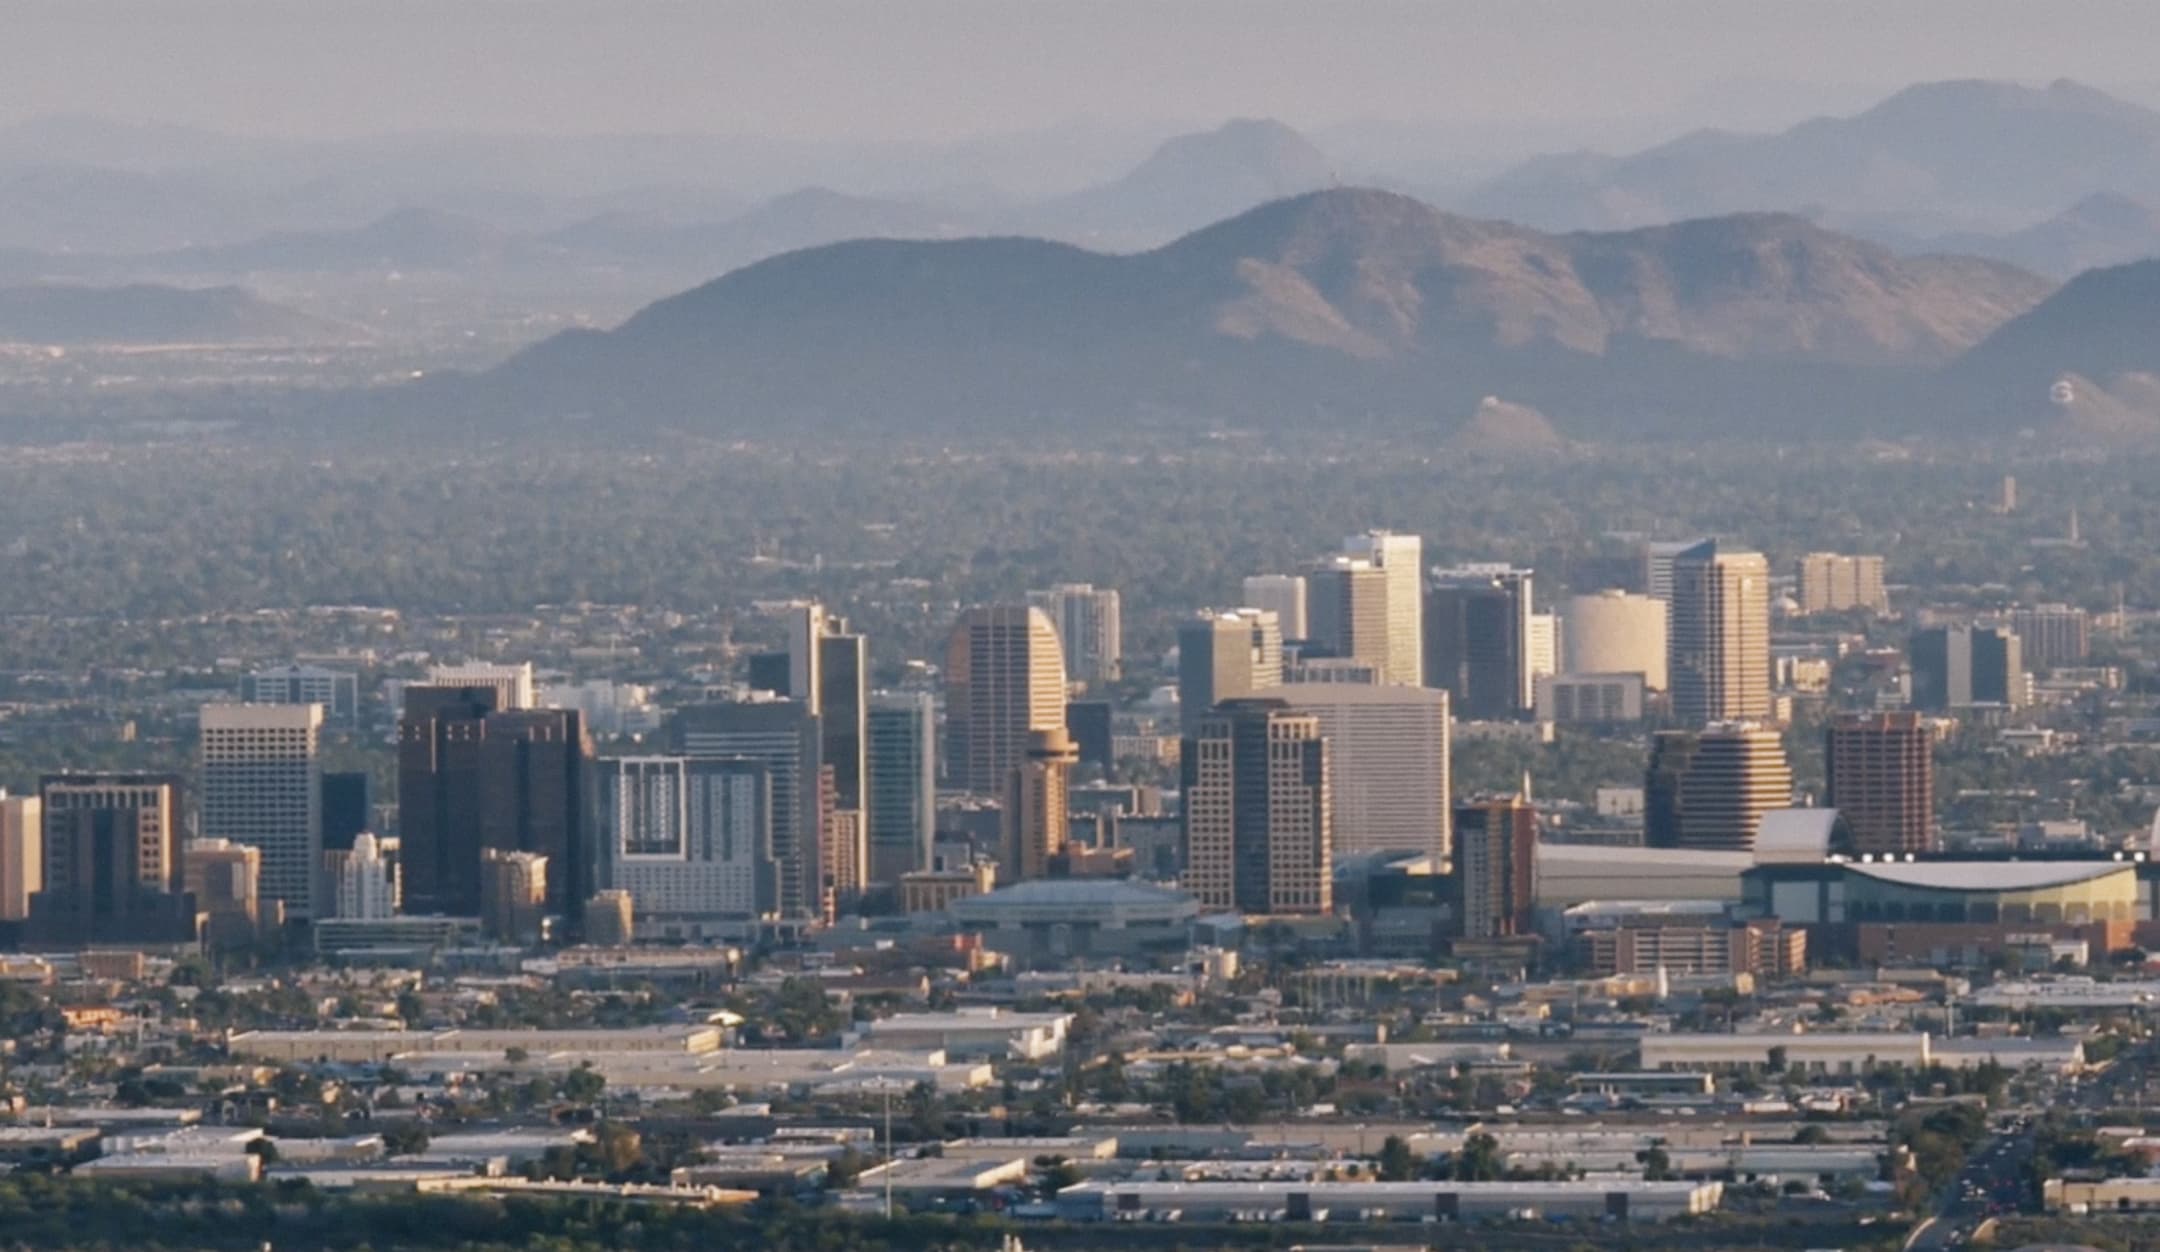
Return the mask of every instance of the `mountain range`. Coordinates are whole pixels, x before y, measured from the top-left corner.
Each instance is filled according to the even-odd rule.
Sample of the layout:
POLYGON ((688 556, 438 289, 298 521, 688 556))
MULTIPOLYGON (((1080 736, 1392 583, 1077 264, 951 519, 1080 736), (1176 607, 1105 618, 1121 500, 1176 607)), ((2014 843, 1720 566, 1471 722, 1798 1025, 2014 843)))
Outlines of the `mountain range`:
POLYGON ((1272 202, 1145 253, 1113 256, 1037 239, 859 240, 774 257, 645 308, 614 331, 569 331, 523 352, 464 392, 488 409, 752 434, 774 421, 912 431, 1169 421, 1266 426, 1324 420, 1455 421, 1493 395, 1542 412, 1567 436, 1714 429, 1795 432, 1794 422, 1866 421, 1889 399, 1919 396, 1968 351, 2049 300, 2051 281, 2000 262, 1961 257, 1906 257, 1789 215, 1743 214, 1625 232, 1554 234, 1449 215, 1406 196, 1374 189, 1332 189, 1272 202))
POLYGON ((314 317, 268 301, 238 287, 183 288, 145 284, 117 287, 42 285, 0 288, 0 342, 49 346, 128 345, 335 344, 366 338, 356 328, 314 317))
POLYGON ((1992 233, 2023 228, 2097 192, 2160 203, 2160 113, 2065 80, 2038 89, 1997 81, 1953 81, 1912 86, 1851 117, 1813 119, 1777 133, 1758 135, 1703 130, 1624 157, 1584 153, 1534 159, 1475 190, 1457 206, 1467 212, 1553 229, 1610 229, 1743 211, 1796 210, 1838 226, 1872 232, 1939 233, 1960 229, 1992 233))

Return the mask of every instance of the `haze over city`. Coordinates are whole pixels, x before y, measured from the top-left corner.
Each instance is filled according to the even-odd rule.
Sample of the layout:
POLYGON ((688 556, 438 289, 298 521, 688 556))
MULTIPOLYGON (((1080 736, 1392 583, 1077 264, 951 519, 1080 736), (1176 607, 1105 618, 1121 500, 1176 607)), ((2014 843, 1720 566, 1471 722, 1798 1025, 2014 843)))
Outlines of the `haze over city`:
POLYGON ((1757 1249, 2142 1248, 2156 1241, 2160 966, 2160 8, 2145 3, 1367 0, 618 0, 17 0, 0 23, 0 1242, 27 1250, 669 1252, 685 1249, 1757 1249))

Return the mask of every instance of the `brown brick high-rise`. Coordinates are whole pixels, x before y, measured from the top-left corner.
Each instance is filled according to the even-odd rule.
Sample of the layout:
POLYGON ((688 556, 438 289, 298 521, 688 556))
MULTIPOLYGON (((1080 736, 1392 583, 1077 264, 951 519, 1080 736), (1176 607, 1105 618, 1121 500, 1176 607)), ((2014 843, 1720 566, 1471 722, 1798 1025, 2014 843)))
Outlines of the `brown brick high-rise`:
POLYGON ((1931 734, 1926 724, 1914 713, 1900 712, 1865 715, 1844 715, 1833 721, 1826 732, 1827 804, 1839 810, 1853 832, 1855 853, 1892 853, 1929 851, 1934 847, 1931 734))

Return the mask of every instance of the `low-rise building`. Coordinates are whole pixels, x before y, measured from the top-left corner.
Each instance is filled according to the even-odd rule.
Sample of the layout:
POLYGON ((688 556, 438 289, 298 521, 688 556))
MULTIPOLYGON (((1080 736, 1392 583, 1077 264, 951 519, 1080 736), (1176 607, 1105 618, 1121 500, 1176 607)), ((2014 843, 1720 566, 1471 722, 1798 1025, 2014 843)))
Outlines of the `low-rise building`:
POLYGON ((1085 1182, 1061 1190, 1056 1197, 1057 1214, 1065 1220, 1171 1220, 1212 1221, 1242 1218, 1296 1222, 1387 1219, 1490 1220, 1514 1218, 1587 1220, 1665 1220, 1714 1212, 1722 1200, 1722 1184, 1633 1180, 1514 1182, 1315 1182, 1306 1180, 1231 1182, 1085 1182))

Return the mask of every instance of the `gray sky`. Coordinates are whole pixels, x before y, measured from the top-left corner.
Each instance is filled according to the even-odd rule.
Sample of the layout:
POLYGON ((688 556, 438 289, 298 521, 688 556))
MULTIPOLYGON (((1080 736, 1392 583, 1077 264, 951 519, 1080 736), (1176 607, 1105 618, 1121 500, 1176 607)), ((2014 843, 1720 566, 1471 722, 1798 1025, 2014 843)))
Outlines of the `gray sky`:
POLYGON ((2152 98, 2160 5, 2152 0, 1037 0, 75 0, 6 0, 0 36, 0 124, 55 111, 269 133, 350 135, 416 129, 546 132, 693 131, 798 138, 950 138, 1090 118, 1119 124, 1269 114, 1308 128, 1351 119, 1534 123, 1620 117, 1767 125, 1827 106, 1846 110, 1897 83, 1945 77, 2072 78, 2152 98))

